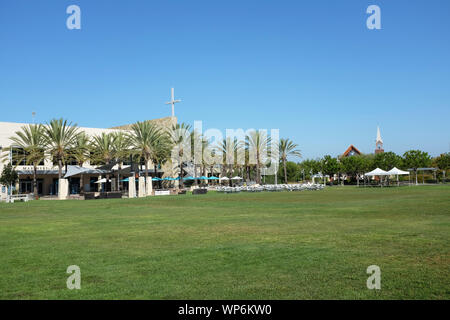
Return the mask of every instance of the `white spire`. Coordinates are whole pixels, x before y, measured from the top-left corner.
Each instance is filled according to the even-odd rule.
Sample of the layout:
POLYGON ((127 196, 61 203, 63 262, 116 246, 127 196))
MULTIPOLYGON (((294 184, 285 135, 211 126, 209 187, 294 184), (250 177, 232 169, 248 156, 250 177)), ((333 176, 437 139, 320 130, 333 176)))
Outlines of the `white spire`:
POLYGON ((377 125, 377 136, 376 140, 377 144, 379 142, 383 143, 383 141, 381 137, 380 130, 380 129, 377 125))

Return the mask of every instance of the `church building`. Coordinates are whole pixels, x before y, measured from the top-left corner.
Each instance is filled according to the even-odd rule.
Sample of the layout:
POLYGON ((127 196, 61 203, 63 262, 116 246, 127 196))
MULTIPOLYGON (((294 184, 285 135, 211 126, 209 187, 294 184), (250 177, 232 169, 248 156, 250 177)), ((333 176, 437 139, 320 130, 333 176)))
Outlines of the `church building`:
POLYGON ((362 154, 354 145, 350 145, 347 149, 341 156, 341 158, 346 157, 348 157, 356 155, 360 155, 362 154))
MULTIPOLYGON (((350 145, 345 152, 341 155, 338 157, 341 158, 348 157, 356 155, 360 155, 362 154, 354 145, 350 145)), ((377 132, 376 143, 375 154, 382 153, 384 152, 383 145, 383 140, 382 140, 379 127, 377 127, 377 132)))
POLYGON ((377 127, 377 132, 376 145, 375 154, 382 153, 384 152, 383 145, 383 140, 382 140, 379 127, 377 127))

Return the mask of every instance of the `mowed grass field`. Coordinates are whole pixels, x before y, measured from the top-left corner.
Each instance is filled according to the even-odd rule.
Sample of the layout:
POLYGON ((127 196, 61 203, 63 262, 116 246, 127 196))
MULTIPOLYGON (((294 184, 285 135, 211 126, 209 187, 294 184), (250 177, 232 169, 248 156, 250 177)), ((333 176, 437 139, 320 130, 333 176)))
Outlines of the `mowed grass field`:
POLYGON ((86 201, 33 201, 28 203, 0 204, 0 299, 450 299, 450 186, 417 186, 397 188, 369 189, 350 187, 333 187, 320 191, 192 195, 86 201), (68 290, 66 286, 68 265, 78 265, 81 269, 81 290, 68 290), (368 290, 366 268, 377 264, 381 269, 381 290, 368 290))

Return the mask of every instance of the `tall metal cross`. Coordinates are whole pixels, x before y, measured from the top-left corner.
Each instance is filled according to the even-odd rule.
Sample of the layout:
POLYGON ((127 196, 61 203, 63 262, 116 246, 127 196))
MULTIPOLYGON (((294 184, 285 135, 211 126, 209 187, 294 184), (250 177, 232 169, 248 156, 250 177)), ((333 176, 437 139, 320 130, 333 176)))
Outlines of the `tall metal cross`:
POLYGON ((171 104, 172 106, 172 117, 176 116, 175 115, 174 108, 175 103, 178 103, 182 101, 180 100, 175 100, 174 95, 174 88, 171 88, 171 101, 167 102, 166 101, 166 105, 171 104))

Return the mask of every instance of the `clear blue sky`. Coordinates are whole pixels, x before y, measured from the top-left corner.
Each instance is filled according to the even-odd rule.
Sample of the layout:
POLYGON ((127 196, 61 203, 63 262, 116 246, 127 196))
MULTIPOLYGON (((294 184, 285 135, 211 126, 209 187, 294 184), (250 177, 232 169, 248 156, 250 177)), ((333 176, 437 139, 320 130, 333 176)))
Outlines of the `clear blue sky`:
POLYGON ((44 122, 54 117, 63 117, 87 127, 107 127, 170 115, 170 107, 163 104, 169 99, 170 87, 175 86, 176 97, 184 101, 175 107, 179 121, 191 123, 203 119, 203 128, 279 128, 282 137, 288 137, 299 144, 305 158, 341 154, 351 143, 364 152, 373 152, 377 124, 381 129, 386 151, 401 153, 414 147, 436 155, 450 150, 450 1, 313 0, 163 1, 50 0, 46 1, 0 0, 0 121, 31 122, 31 111, 37 111, 36 121, 44 122), (81 30, 67 30, 66 25, 66 7, 72 4, 80 5, 82 15, 81 30), (365 9, 371 4, 380 5, 382 30, 367 30, 365 9))

